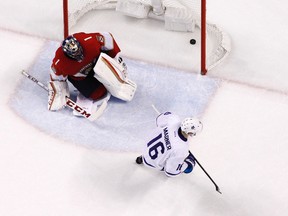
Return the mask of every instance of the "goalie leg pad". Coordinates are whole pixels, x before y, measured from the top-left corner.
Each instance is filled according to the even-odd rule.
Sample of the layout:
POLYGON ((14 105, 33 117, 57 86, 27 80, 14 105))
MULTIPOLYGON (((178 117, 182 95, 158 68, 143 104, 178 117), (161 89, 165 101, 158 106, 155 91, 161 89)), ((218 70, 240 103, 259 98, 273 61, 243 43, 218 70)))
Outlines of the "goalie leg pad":
POLYGON ((125 83, 121 84, 119 89, 116 91, 115 91, 113 96, 123 100, 126 101, 131 101, 133 99, 135 92, 137 88, 137 84, 132 81, 128 79, 126 79, 125 83))
POLYGON ((60 109, 64 107, 66 103, 66 97, 69 97, 70 95, 70 94, 67 81, 50 81, 48 84, 48 110, 55 111, 60 109))
POLYGON ((113 96, 125 101, 131 101, 133 98, 136 91, 137 87, 136 83, 126 78, 126 69, 120 64, 109 56, 102 52, 94 68, 95 73, 94 76, 96 79, 100 81, 113 96))
MULTIPOLYGON (((98 100, 93 100, 89 98, 87 98, 80 93, 78 95, 76 100, 77 104, 83 108, 83 109, 89 113, 91 113, 93 119, 93 114, 97 113, 98 112, 102 112, 97 114, 97 116, 98 116, 102 115, 107 105, 107 103, 110 98, 111 94, 107 92, 107 93, 105 96, 98 100)), ((73 114, 76 116, 82 116, 82 115, 75 111, 73 111, 73 114)))

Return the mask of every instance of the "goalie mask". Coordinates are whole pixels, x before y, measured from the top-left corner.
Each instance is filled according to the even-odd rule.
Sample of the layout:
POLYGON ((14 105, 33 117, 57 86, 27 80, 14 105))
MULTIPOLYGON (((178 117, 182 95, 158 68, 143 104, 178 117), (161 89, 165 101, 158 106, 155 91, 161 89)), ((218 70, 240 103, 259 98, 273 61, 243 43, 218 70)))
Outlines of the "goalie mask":
POLYGON ((62 49, 63 51, 67 56, 76 60, 79 61, 83 60, 84 57, 83 53, 83 49, 79 42, 76 38, 72 36, 68 36, 63 42, 62 45, 62 49))
POLYGON ((190 136, 196 136, 197 133, 201 132, 203 127, 202 123, 199 119, 195 118, 186 118, 182 121, 181 126, 181 130, 185 133, 190 136))

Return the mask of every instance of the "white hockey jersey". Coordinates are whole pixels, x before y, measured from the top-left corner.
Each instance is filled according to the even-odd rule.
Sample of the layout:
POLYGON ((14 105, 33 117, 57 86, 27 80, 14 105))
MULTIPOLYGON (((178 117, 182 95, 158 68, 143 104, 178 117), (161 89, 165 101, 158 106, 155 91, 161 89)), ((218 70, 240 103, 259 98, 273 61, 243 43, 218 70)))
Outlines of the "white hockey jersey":
POLYGON ((154 168, 159 170, 164 171, 167 176, 177 176, 187 168, 187 164, 183 162, 189 154, 189 146, 187 140, 181 132, 180 128, 181 122, 179 117, 169 112, 167 112, 159 115, 156 120, 156 124, 157 126, 151 138, 147 143, 143 156, 143 162, 146 166, 154 168))

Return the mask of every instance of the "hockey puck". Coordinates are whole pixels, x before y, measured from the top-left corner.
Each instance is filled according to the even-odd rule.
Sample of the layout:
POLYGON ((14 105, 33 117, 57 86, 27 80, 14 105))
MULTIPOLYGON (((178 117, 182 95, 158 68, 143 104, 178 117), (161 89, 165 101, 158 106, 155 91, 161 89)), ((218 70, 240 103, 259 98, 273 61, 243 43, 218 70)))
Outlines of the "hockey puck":
POLYGON ((140 156, 136 158, 136 163, 138 164, 142 164, 143 162, 142 156, 140 156))
POLYGON ((191 39, 190 42, 190 44, 195 45, 196 44, 196 40, 195 39, 191 39))

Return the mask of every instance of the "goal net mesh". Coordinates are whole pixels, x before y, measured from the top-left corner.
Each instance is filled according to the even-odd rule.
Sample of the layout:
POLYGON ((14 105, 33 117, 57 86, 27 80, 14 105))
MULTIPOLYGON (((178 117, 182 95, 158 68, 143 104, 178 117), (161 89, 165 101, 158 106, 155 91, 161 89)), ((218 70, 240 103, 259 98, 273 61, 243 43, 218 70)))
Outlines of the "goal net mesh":
MULTIPOLYGON (((151 18, 162 19, 165 23, 165 28, 169 30, 175 30, 186 31, 194 31, 194 25, 197 28, 201 28, 201 0, 163 0, 162 3, 165 8, 165 12, 164 16, 159 17, 155 16, 147 16, 147 18, 151 18)), ((136 4, 144 7, 148 10, 153 10, 153 0, 69 0, 68 3, 68 24, 70 28, 76 24, 80 18, 90 11, 93 10, 117 10, 120 1, 129 4, 129 8, 132 4, 136 4)), ((214 39, 213 51, 206 56, 202 56, 206 61, 206 69, 209 70, 219 64, 227 56, 231 49, 230 40, 229 36, 220 28, 216 25, 208 22, 206 24, 206 30, 205 34, 209 34, 214 39)), ((136 11, 132 6, 131 12, 136 11)), ((140 15, 143 19, 143 14, 140 15)), ((140 10, 143 12, 143 9, 140 10)))

